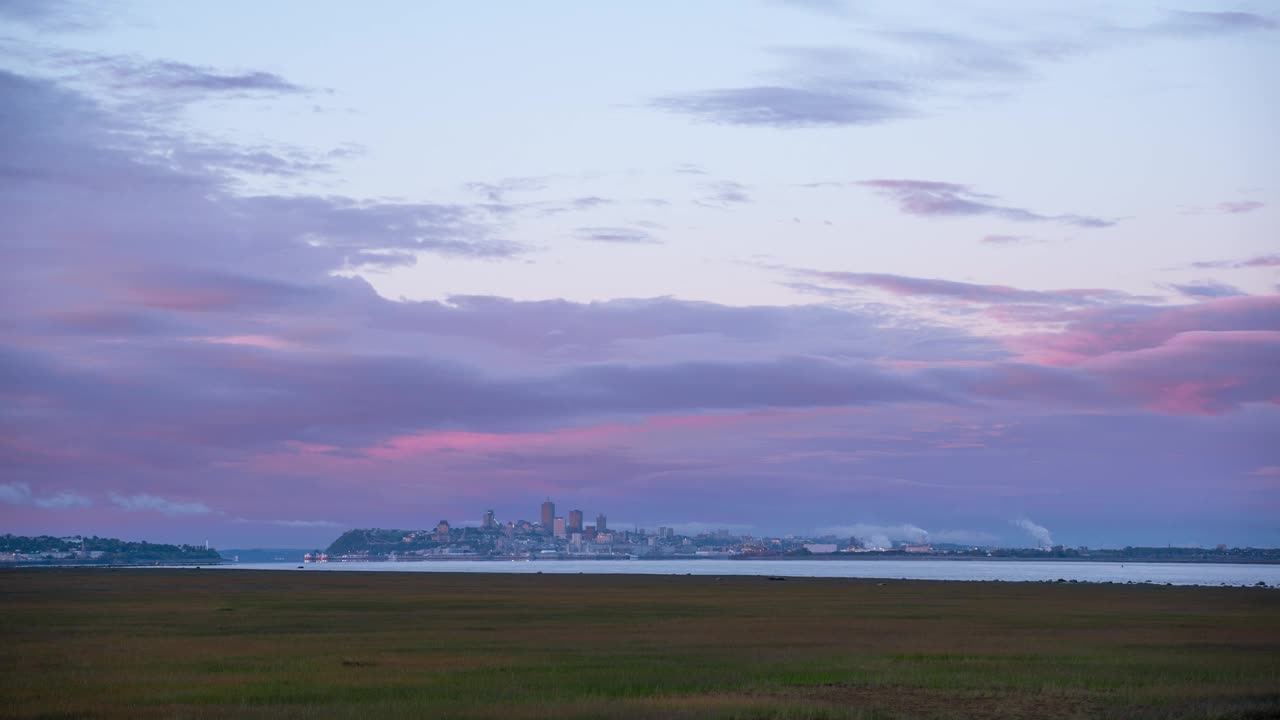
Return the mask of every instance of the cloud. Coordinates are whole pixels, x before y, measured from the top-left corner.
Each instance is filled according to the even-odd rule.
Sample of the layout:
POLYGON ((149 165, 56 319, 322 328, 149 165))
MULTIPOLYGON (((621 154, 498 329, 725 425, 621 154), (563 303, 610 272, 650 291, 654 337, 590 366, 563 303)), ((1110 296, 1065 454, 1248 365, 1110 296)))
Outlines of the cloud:
POLYGON ((596 196, 585 196, 576 198, 571 201, 571 206, 577 210, 586 210, 613 204, 613 200, 607 198, 596 196))
MULTIPOLYGON (((840 293, 840 305, 734 306, 658 297, 587 302, 468 296, 421 302, 387 300, 361 278, 336 275, 352 268, 397 267, 430 254, 500 261, 528 250, 498 235, 503 222, 490 205, 360 199, 319 194, 250 195, 238 173, 323 173, 323 153, 275 153, 287 168, 247 147, 221 152, 51 81, 0 73, 0 86, 12 102, 0 116, 0 205, 7 263, 0 264, 0 402, 5 426, 0 465, 8 469, 0 496, 18 522, 54 516, 35 507, 81 507, 80 497, 137 514, 102 512, 100 522, 128 529, 172 515, 214 525, 266 502, 306 518, 410 518, 408 498, 428 498, 443 513, 563 487, 641 517, 663 517, 657 498, 679 497, 727 510, 712 516, 757 523, 839 522, 835 507, 858 507, 893 518, 892 502, 919 502, 921 524, 945 522, 923 511, 945 494, 948 508, 1013 496, 1034 514, 1039 493, 1070 501, 1073 475, 1091 481, 1141 475, 1153 497, 1183 476, 1161 470, 1170 446, 1233 460, 1274 421, 1273 344, 1268 338, 1195 333, 1280 327, 1276 297, 1222 297, 1172 308, 1108 290, 1039 290, 883 274, 781 269, 791 279, 840 293), (771 514, 800 492, 831 498, 818 515, 760 515, 758 497, 780 498, 771 514), (985 427, 1010 418, 1038 420, 1046 429, 998 435, 944 426, 953 420, 985 427), (1114 444, 1136 426, 1140 450, 1119 452, 1114 444), (924 298, 937 317, 924 322, 909 314, 924 298), (988 325, 977 330, 952 320, 961 312, 988 325), (858 301, 868 289, 886 293, 874 303, 858 301), (985 446, 955 453, 955 442, 985 446)), ((255 527, 273 533, 328 520, 270 520, 267 514, 255 527)))
POLYGON ((1271 18, 1254 13, 1237 11, 1173 11, 1168 14, 1165 19, 1149 28, 1151 32, 1190 36, 1230 34, 1245 31, 1273 31, 1280 28, 1280 23, 1271 18))
POLYGON ((360 251, 347 256, 346 260, 349 267, 356 269, 372 269, 385 270, 403 267, 414 267, 417 263, 417 255, 411 252, 403 251, 360 251))
POLYGON ((213 511, 202 502, 192 501, 188 502, 172 501, 159 496, 144 493, 126 496, 114 493, 109 493, 109 498, 117 507, 130 512, 156 512, 166 515, 180 516, 209 514, 213 511))
POLYGON ((1029 519, 1024 517, 1010 522, 1028 533, 1037 543, 1038 547, 1051 547, 1054 545, 1049 529, 1035 523, 1029 519))
MULTIPOLYGON (((944 100, 950 105, 1009 94, 1014 85, 1035 77, 1037 67, 1117 46, 1129 46, 1139 39, 1209 37, 1276 28, 1275 20, 1248 12, 1173 12, 1142 26, 1123 26, 1092 18, 1055 15, 1044 31, 1026 31, 1043 19, 1030 15, 1005 14, 1004 20, 1023 30, 1015 34, 1003 34, 987 18, 976 18, 984 28, 982 32, 874 26, 865 15, 846 46, 769 47, 770 55, 782 61, 765 82, 669 93, 650 100, 650 107, 715 124, 786 129, 871 126, 928 114, 944 100)), ((793 0, 786 4, 832 15, 842 14, 846 6, 824 0, 793 0)), ((948 18, 949 27, 963 27, 963 19, 948 18)), ((1097 218, 1080 217, 1083 226, 1097 218)))
POLYGON ((629 244, 661 244, 661 241, 655 238, 648 232, 640 229, 619 227, 580 227, 574 233, 579 239, 594 242, 629 244))
POLYGON ((11 221, 7 230, 8 250, 29 269, 20 282, 37 282, 43 268, 54 267, 57 252, 76 252, 87 262, 99 263, 100 277, 144 268, 179 268, 196 262, 204 273, 214 269, 239 273, 252 266, 254 274, 319 279, 356 261, 368 260, 370 251, 402 250, 481 259, 505 259, 526 251, 521 245, 493 236, 492 216, 484 207, 424 202, 390 202, 305 194, 246 196, 238 193, 237 175, 254 169, 244 162, 245 153, 214 151, 158 129, 149 121, 121 115, 86 96, 53 83, 0 71, 0 89, 12 102, 0 122, 0 174, 8 183, 0 208, 11 221), (61 208, 71 207, 100 219, 89 228, 61 208), (49 238, 57 236, 64 245, 60 251, 52 250, 49 238), (183 242, 173 242, 175 229, 180 227, 183 242))
POLYGON ((71 32, 88 30, 101 26, 104 22, 102 8, 96 4, 66 0, 6 0, 0 3, 0 20, 25 25, 47 32, 71 32))
POLYGON ((709 90, 663 96, 651 102, 658 109, 692 116, 698 119, 719 124, 792 128, 874 125, 910 115, 902 101, 903 91, 893 86, 853 85, 844 87, 810 88, 778 86, 755 86, 709 90))
POLYGON ((952 183, 932 181, 892 179, 876 179, 859 182, 896 201, 901 212, 922 217, 993 215, 1017 222, 1056 222, 1084 228, 1100 228, 1114 225, 1115 221, 1073 214, 1055 215, 1042 215, 1025 209, 994 204, 990 202, 995 196, 977 193, 967 186, 952 183))
POLYGON ((121 56, 101 56, 94 58, 86 58, 76 64, 94 66, 111 77, 111 82, 118 87, 161 91, 194 92, 209 94, 245 94, 256 93, 276 95, 301 94, 313 92, 307 88, 289 81, 274 73, 259 71, 236 73, 223 73, 212 68, 171 61, 147 61, 121 56))
POLYGON ((1221 212, 1231 214, 1238 214, 1247 213, 1265 207, 1265 203, 1257 201, 1237 201, 1235 202, 1225 202, 1219 203, 1218 208, 1221 212))
POLYGON ((1194 298, 1218 298, 1245 295, 1240 289, 1230 285, 1209 281, 1203 281, 1198 283, 1174 284, 1170 285, 1181 294, 1194 298))
POLYGON ((1280 267, 1280 254, 1273 254, 1238 260, 1227 260, 1201 261, 1193 263, 1192 267, 1203 269, 1236 269, 1253 268, 1280 267))
POLYGON ((41 498, 34 499, 33 503, 38 507, 49 509, 60 509, 80 507, 90 507, 94 504, 91 499, 84 495, 69 491, 61 491, 54 495, 41 498))
POLYGON ((11 483, 0 483, 0 502, 13 505, 23 505, 29 503, 31 494, 30 487, 27 483, 9 482, 11 483))
POLYGON ((708 183, 703 186, 710 194, 698 200, 698 204, 706 206, 725 207, 735 204, 746 204, 753 201, 748 193, 749 187, 740 183, 729 181, 719 181, 721 182, 708 183))
POLYGON ((61 491, 53 495, 38 497, 34 497, 29 484, 21 482, 0 483, 0 503, 15 505, 32 505, 44 509, 63 509, 79 507, 89 507, 93 504, 91 499, 81 494, 70 491, 61 491))
POLYGON ((931 297, 969 303, 1014 303, 1077 306, 1111 302, 1128 298, 1126 294, 1103 289, 1068 289, 1045 291, 1026 290, 1007 286, 976 284, 932 278, 923 278, 881 273, 861 273, 793 268, 788 271, 795 275, 828 284, 854 288, 867 287, 906 297, 931 297))
POLYGON ((469 182, 464 187, 468 190, 480 194, 492 203, 505 203, 511 193, 538 191, 547 188, 549 177, 512 177, 490 182, 469 182))
POLYGON ((1000 246, 1007 246, 1031 244, 1038 241, 1024 235, 990 234, 984 236, 980 241, 985 244, 1000 246))
POLYGON ((1179 333, 1157 346, 1122 352, 1115 352, 1083 362, 1078 367, 1109 383, 1115 394, 1134 398, 1153 411, 1174 414, 1212 415, 1238 410, 1250 403, 1280 405, 1280 379, 1273 370, 1280 359, 1280 331, 1254 330, 1250 331, 1196 331, 1179 333))
POLYGON ((1280 296, 1246 296, 1209 298, 1197 303, 1166 307, 1131 304, 1075 309, 1059 314, 1053 319, 1067 324, 1059 331, 1024 334, 1011 339, 1010 344, 1037 362, 1056 365, 1073 365, 1093 357, 1099 357, 1116 352, 1158 347, 1181 333, 1200 331, 1266 331, 1280 326, 1280 296))

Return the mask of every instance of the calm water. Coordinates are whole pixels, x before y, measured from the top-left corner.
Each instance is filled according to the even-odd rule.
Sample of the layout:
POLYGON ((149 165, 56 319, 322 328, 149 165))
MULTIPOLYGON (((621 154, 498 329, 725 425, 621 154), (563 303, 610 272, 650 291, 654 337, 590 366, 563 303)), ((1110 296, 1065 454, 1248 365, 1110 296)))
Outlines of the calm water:
MULTIPOLYGON (((991 581, 1052 581, 1060 578, 1088 582, 1145 582, 1180 585, 1252 585, 1260 581, 1272 586, 1280 586, 1280 565, 1149 563, 1101 563, 1079 562, 905 560, 828 561, 796 560, 781 561, 721 560, 658 561, 632 560, 587 561, 561 560, 515 561, 366 562, 306 564, 301 572, 449 572, 492 573, 708 575, 714 576, 737 575, 991 581)), ((298 563, 229 563, 218 568, 295 570, 298 563)))

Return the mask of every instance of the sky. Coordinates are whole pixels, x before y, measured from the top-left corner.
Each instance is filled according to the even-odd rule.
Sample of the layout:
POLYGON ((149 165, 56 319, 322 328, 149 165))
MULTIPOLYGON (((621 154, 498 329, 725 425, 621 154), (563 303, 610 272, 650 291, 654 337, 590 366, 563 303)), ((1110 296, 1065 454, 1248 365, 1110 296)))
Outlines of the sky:
POLYGON ((0 0, 0 515, 0 533, 94 535, 235 547, 321 547, 349 527, 429 528, 438 521, 535 520, 544 497, 623 527, 850 535, 975 544, 1280 546, 1280 83, 1280 11, 1270 2, 842 2, 838 0, 591 2, 223 2, 0 0))

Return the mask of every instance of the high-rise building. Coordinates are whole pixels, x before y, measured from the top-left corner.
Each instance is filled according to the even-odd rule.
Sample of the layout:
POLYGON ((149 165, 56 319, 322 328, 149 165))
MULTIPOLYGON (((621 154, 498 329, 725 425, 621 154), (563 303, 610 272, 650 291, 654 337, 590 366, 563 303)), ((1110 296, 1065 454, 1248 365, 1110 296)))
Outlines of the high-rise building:
POLYGON ((558 538, 566 538, 566 525, 564 517, 555 517, 553 520, 553 526, 554 536, 558 538))
POLYGON ((580 510, 571 510, 568 517, 568 528, 570 532, 582 532, 583 528, 583 512, 580 510))
POLYGON ((495 516, 494 510, 490 509, 483 515, 482 527, 486 529, 491 529, 496 527, 495 516))
POLYGON ((548 498, 541 506, 541 522, 544 532, 551 532, 555 515, 555 504, 548 498))
POLYGON ((598 514, 596 522, 596 529, 597 533, 602 533, 607 532, 607 520, 606 515, 602 514, 598 514))

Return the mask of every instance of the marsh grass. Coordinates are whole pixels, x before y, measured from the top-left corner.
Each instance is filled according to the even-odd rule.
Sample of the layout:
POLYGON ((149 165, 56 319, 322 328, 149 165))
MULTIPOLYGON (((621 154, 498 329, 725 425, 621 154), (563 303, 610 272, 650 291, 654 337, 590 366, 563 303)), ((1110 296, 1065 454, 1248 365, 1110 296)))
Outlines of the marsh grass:
POLYGON ((836 580, 771 583, 761 578, 353 573, 163 570, 42 569, 0 572, 0 712, 6 717, 205 717, 808 718, 988 717, 1257 718, 1280 716, 1280 593, 1260 589, 836 580))

